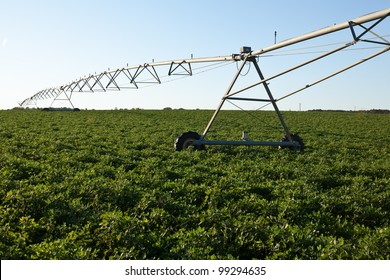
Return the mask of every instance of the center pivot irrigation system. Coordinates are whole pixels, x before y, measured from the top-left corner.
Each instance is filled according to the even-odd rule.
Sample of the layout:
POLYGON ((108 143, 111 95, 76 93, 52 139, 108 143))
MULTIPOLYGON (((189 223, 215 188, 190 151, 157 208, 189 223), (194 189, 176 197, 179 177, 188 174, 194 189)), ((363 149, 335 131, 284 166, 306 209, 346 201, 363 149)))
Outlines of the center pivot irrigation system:
POLYGON ((66 100, 73 106, 71 99, 73 92, 94 92, 127 89, 138 89, 141 83, 161 83, 161 78, 156 69, 161 66, 169 67, 168 76, 179 75, 192 76, 194 73, 192 65, 200 63, 216 63, 235 62, 239 65, 236 73, 204 131, 201 135, 192 131, 184 133, 175 140, 175 149, 180 151, 192 147, 196 149, 202 149, 207 145, 240 145, 251 146, 255 145, 266 146, 287 147, 298 151, 304 149, 304 143, 300 137, 290 132, 278 107, 277 102, 337 75, 390 50, 390 43, 385 37, 373 32, 375 28, 390 15, 390 8, 359 17, 353 20, 344 22, 277 43, 268 47, 254 51, 249 47, 242 47, 240 53, 231 55, 205 58, 192 58, 188 59, 146 63, 142 65, 129 66, 86 76, 57 88, 49 88, 41 91, 23 101, 20 105, 24 107, 31 105, 37 105, 38 100, 48 99, 59 100, 66 100), (242 136, 242 140, 235 141, 215 140, 207 140, 206 137, 209 131, 226 101, 232 102, 230 100, 253 102, 262 102, 272 106, 284 130, 285 135, 280 141, 274 142, 255 141, 249 140, 246 131, 242 136), (277 99, 273 96, 268 82, 274 79, 353 46, 360 42, 365 42, 380 48, 380 50, 347 66, 293 91, 277 99), (352 40, 328 51, 267 78, 263 75, 258 62, 260 57, 268 55, 273 51, 343 30, 349 30, 352 36, 352 40), (243 75, 243 70, 246 65, 253 65, 259 80, 251 85, 233 91, 236 81, 243 75), (242 93, 257 86, 262 86, 266 93, 266 98, 249 98, 242 95, 242 93))

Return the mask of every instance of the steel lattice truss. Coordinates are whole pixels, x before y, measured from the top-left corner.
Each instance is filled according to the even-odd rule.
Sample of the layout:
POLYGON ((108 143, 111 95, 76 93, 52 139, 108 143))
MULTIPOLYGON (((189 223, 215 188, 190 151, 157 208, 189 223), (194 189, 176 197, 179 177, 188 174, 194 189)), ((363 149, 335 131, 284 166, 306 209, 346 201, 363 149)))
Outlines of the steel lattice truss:
POLYGON ((193 70, 191 65, 195 63, 204 63, 223 62, 236 61, 241 59, 231 56, 224 57, 188 59, 148 63, 141 65, 133 66, 129 66, 112 70, 105 71, 97 74, 91 74, 59 87, 45 89, 24 100, 20 106, 36 105, 38 100, 53 99, 53 102, 57 100, 65 100, 70 102, 73 108, 71 100, 73 92, 102 92, 131 89, 138 89, 140 84, 162 84, 161 76, 156 69, 160 66, 169 66, 168 76, 178 75, 189 76, 193 76, 193 70))
POLYGON ((242 47, 240 53, 226 56, 203 58, 196 58, 148 63, 141 65, 120 68, 86 76, 59 87, 45 89, 24 100, 20 105, 22 106, 37 105, 37 101, 46 99, 59 100, 68 101, 74 109, 71 99, 74 92, 105 92, 110 90, 137 89, 143 83, 160 84, 162 79, 157 70, 165 66, 168 70, 167 76, 178 75, 192 76, 194 73, 192 65, 198 63, 218 63, 237 62, 237 71, 202 135, 192 131, 184 133, 176 139, 175 150, 182 150, 191 146, 197 149, 202 149, 207 145, 252 145, 288 147, 295 150, 302 150, 304 146, 302 138, 290 132, 277 105, 277 102, 337 75, 390 50, 390 43, 385 36, 377 34, 374 29, 390 15, 390 8, 383 10, 359 17, 353 20, 334 25, 287 40, 253 52, 250 47, 242 47), (233 104, 232 101, 242 101, 262 103, 268 105, 272 105, 283 128, 285 135, 281 141, 271 142, 249 140, 248 132, 244 132, 241 140, 207 140, 206 136, 226 101, 233 104), (323 77, 311 83, 307 83, 303 86, 276 99, 272 93, 268 82, 279 77, 354 46, 360 42, 364 42, 373 45, 380 50, 372 54, 323 77), (340 31, 349 29, 352 40, 342 44, 334 49, 324 52, 317 56, 280 72, 270 77, 265 77, 262 72, 258 63, 259 57, 264 57, 273 51, 285 48, 293 45, 340 31), (237 89, 236 81, 243 75, 243 70, 246 65, 253 66, 257 82, 237 89), (266 94, 264 98, 254 98, 243 95, 241 93, 261 85, 266 94))
POLYGON ((42 90, 20 103, 21 106, 37 105, 37 101, 46 99, 59 100, 66 100, 73 106, 71 99, 74 92, 104 92, 112 90, 134 89, 138 89, 140 84, 149 83, 159 84, 162 82, 161 77, 157 70, 161 66, 169 67, 167 75, 184 75, 189 76, 193 75, 192 65, 198 63, 209 63, 242 61, 243 65, 247 63, 252 63, 254 59, 276 50, 318 37, 322 36, 346 29, 350 29, 353 40, 321 55, 267 78, 262 77, 258 82, 235 92, 230 92, 223 97, 223 100, 232 99, 242 99, 234 96, 253 87, 260 85, 266 85, 266 82, 340 51, 344 50, 360 42, 366 42, 385 46, 382 50, 353 64, 348 66, 312 83, 307 84, 303 87, 292 92, 276 100, 272 98, 265 100, 247 100, 250 101, 260 101, 275 102, 301 91, 360 64, 389 50, 390 43, 383 37, 373 32, 373 29, 390 15, 390 8, 380 11, 356 18, 356 19, 325 28, 275 44, 265 48, 255 51, 242 48, 241 53, 224 56, 201 58, 195 58, 167 61, 147 63, 140 65, 130 66, 88 75, 59 87, 51 88, 42 90), (366 39, 367 34, 375 35, 376 40, 366 39), (369 24, 367 27, 363 24, 369 24))

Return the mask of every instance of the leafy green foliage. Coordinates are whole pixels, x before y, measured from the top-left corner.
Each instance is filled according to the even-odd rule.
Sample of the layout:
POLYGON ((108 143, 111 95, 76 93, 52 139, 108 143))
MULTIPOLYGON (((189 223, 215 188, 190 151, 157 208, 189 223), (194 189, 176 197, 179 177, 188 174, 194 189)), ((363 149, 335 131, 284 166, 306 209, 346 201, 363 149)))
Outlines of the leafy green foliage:
MULTIPOLYGON (((0 253, 2 259, 390 259, 390 148, 389 143, 390 115, 380 114, 321 112, 284 112, 291 131, 298 132, 305 142, 307 148, 301 153, 269 147, 241 147, 221 146, 207 147, 206 151, 173 152, 173 141, 184 131, 202 131, 212 112, 179 110, 147 111, 140 110, 122 111, 44 112, 33 110, 20 111, 0 111, 0 253)), ((239 139, 243 130, 249 131, 251 140, 278 140, 284 135, 273 112, 253 112, 249 115, 236 111, 222 111, 208 139, 239 139)))

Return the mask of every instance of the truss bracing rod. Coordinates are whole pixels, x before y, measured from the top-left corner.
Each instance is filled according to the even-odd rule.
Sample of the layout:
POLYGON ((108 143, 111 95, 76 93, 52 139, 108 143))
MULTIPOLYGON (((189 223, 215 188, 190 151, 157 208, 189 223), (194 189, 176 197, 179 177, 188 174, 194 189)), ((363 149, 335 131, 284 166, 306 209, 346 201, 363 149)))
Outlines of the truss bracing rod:
POLYGON ((300 68, 314 62, 340 51, 350 46, 355 43, 349 43, 347 44, 342 46, 323 54, 319 56, 304 62, 288 69, 268 78, 262 80, 251 85, 234 92, 228 95, 229 97, 250 89, 259 85, 267 82, 281 76, 300 68))
MULTIPOLYGON (((315 31, 306 34, 290 39, 286 40, 274 45, 252 52, 251 55, 255 56, 259 55, 278 49, 295 44, 301 42, 318 37, 348 28, 350 27, 350 20, 342 23, 315 31)), ((360 24, 372 21, 377 19, 386 18, 390 13, 390 8, 388 8, 383 10, 359 17, 351 21, 357 24, 360 24)))
POLYGON ((173 62, 171 63, 170 68, 168 72, 168 75, 187 75, 191 76, 192 75, 192 71, 191 64, 186 62, 184 59, 181 63, 177 64, 176 67, 173 67, 173 65, 175 65, 173 62), (178 73, 180 74, 174 73, 178 68, 184 69, 185 73, 184 74, 178 73), (183 66, 183 64, 188 64, 188 69, 183 66))
POLYGON ((322 78, 316 81, 306 85, 305 86, 290 93, 276 100, 276 101, 280 101, 286 98, 304 90, 308 88, 324 81, 339 74, 359 65, 360 64, 369 60, 390 50, 390 47, 388 47, 384 49, 358 61, 333 73, 322 78))

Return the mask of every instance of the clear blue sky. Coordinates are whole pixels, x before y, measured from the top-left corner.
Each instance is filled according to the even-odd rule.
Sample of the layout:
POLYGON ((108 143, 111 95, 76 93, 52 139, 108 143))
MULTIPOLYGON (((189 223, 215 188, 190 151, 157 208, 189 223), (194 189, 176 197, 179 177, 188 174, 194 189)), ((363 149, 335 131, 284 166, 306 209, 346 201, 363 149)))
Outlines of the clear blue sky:
MULTIPOLYGON (((344 0, 315 1, 311 0, 281 1, 179 0, 127 0, 68 0, 64 1, 54 0, 16 0, 10 1, 0 0, 0 109, 7 109, 17 106, 19 102, 45 88, 60 86, 87 74, 125 66, 155 61, 196 57, 205 57, 227 55, 238 52, 241 46, 247 45, 256 50, 274 44, 274 31, 277 31, 277 41, 288 39, 320 28, 353 19, 362 15, 390 7, 390 1, 344 0)), ((163 108, 169 106, 175 108, 215 108, 234 75, 237 66, 233 64, 188 78, 143 89, 108 93, 74 93, 72 100, 77 107, 102 109, 121 108, 163 108)), ((388 79, 390 56, 389 52, 348 72, 280 102, 279 106, 284 110, 313 109, 370 109, 375 108, 390 109, 390 93, 388 79)), ((356 51, 346 53, 305 71, 301 71, 285 79, 272 81, 270 85, 276 97, 282 96, 290 90, 286 87, 296 81, 298 87, 320 78, 323 70, 343 66, 366 55, 356 51)), ((284 56, 262 59, 261 65, 265 75, 275 73, 285 66, 311 57, 307 56, 284 56)), ((347 41, 352 38, 346 33, 341 37, 330 38, 329 43, 347 41)), ((390 18, 380 30, 382 35, 390 35, 390 18)), ((250 104, 248 108, 253 109, 257 106, 250 104)), ((318 41, 321 45, 329 41, 318 41)))

